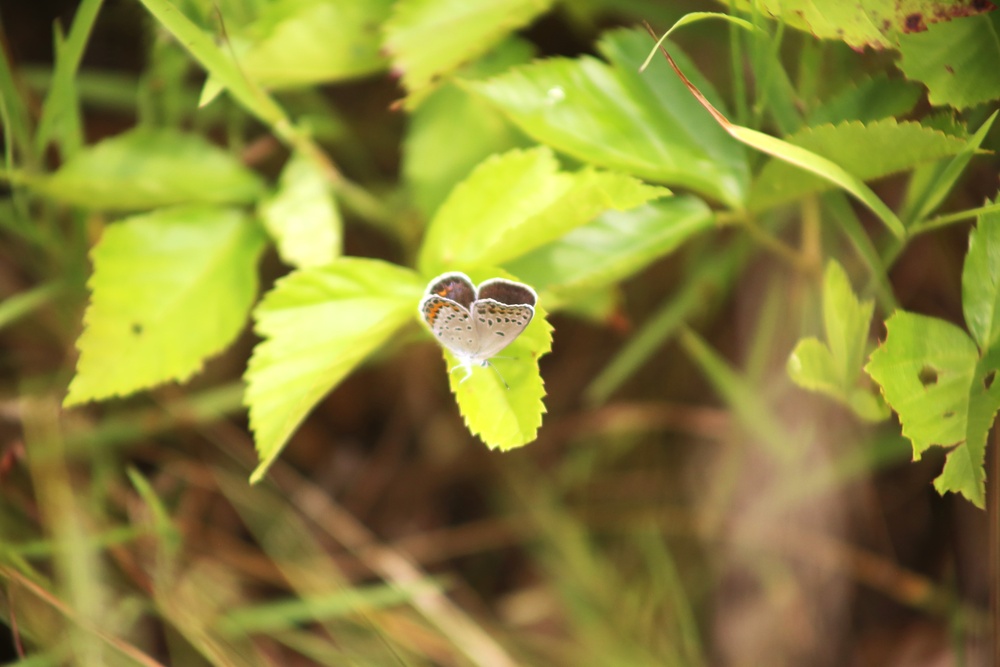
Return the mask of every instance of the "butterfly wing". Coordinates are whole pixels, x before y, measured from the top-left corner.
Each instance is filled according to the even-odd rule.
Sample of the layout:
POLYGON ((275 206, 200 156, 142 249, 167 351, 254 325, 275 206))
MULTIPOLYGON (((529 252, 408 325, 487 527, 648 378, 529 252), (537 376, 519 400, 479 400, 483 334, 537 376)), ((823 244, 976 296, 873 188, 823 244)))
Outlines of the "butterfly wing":
POLYGON ((474 326, 471 314, 466 308, 452 300, 432 293, 421 301, 420 308, 422 318, 432 332, 439 343, 460 357, 470 357, 479 346, 478 334, 474 326))
POLYGON ((491 299, 505 305, 525 305, 534 306, 537 301, 537 293, 527 285, 500 278, 496 278, 482 282, 478 288, 477 299, 491 299))
POLYGON ((472 356, 479 361, 491 358, 505 348, 517 338, 529 324, 534 314, 534 306, 526 304, 510 305, 491 299, 480 299, 473 303, 471 314, 472 326, 478 340, 478 346, 472 356))
POLYGON ((427 289, 427 296, 436 295, 452 301, 462 306, 467 310, 471 309, 472 303, 476 297, 476 289, 468 276, 460 272, 450 272, 441 275, 431 281, 427 289))

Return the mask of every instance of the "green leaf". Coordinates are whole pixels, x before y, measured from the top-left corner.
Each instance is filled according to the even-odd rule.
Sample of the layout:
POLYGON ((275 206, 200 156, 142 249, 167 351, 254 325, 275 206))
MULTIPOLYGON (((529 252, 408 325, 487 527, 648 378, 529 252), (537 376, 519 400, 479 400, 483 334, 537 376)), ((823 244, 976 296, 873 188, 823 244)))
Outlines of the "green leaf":
POLYGON ((670 198, 641 206, 625 212, 610 211, 560 238, 517 259, 505 266, 510 272, 561 304, 570 296, 583 290, 590 291, 616 283, 638 272, 657 259, 669 253, 693 235, 713 226, 714 216, 706 203, 693 196, 670 198))
MULTIPOLYGON (((829 2, 823 3, 812 0, 758 0, 756 11, 762 11, 782 20, 790 26, 824 39, 841 40, 856 50, 862 50, 867 46, 875 49, 892 48, 899 34, 925 29, 927 24, 939 21, 947 21, 954 17, 971 15, 991 10, 990 5, 972 0, 869 0, 857 3, 829 2)), ((748 12, 751 6, 749 0, 736 0, 736 7, 748 12)))
MULTIPOLYGON (((744 150, 717 125, 665 63, 655 59, 645 74, 638 71, 653 42, 647 34, 636 30, 608 32, 597 46, 610 65, 586 55, 577 59, 553 58, 522 67, 482 83, 469 86, 491 100, 530 136, 580 160, 655 181, 687 187, 736 208, 745 200, 749 174, 744 150)), ((710 92, 710 84, 696 77, 699 86, 710 92)), ((696 69, 682 58, 687 71, 694 73, 696 69)))
MULTIPOLYGON (((404 178, 416 205, 426 220, 430 219, 455 185, 471 172, 476 165, 490 155, 529 145, 529 140, 518 130, 491 104, 457 85, 448 83, 433 91, 411 115, 404 144, 403 165, 404 178)), ((495 74, 517 64, 527 62, 532 56, 532 46, 524 41, 511 39, 502 44, 490 54, 457 74, 463 79, 475 79, 495 74)))
POLYGON ((266 228, 276 243, 279 254, 285 263, 298 268, 327 265, 340 255, 342 242, 342 221, 326 177, 313 160, 299 154, 294 154, 285 166, 280 178, 279 188, 273 196, 261 203, 259 212, 266 228))
POLYGON ((50 197, 66 203, 94 209, 115 210, 134 210, 189 203, 246 203, 254 201, 264 192, 263 183, 255 173, 243 167, 237 159, 197 136, 166 129, 137 129, 107 139, 81 150, 50 177, 31 183, 50 197))
POLYGON ((935 106, 948 105, 958 108, 967 108, 1000 97, 1000 78, 997 74, 997 65, 1000 61, 1000 11, 987 15, 975 16, 929 26, 928 31, 900 36, 901 59, 899 66, 908 79, 920 81, 928 87, 930 103, 935 106))
POLYGON ((800 341, 789 358, 786 369, 794 382, 805 389, 822 393, 847 406, 861 418, 872 421, 880 421, 888 417, 887 406, 875 396, 858 385, 868 339, 868 332, 874 308, 872 300, 859 301, 853 292, 846 273, 838 263, 830 260, 825 271, 823 294, 823 314, 826 344, 814 338, 807 338, 800 341))
POLYGON ((239 211, 208 206, 169 209, 132 217, 109 226, 91 253, 94 271, 89 283, 92 295, 84 317, 84 330, 77 343, 81 355, 64 404, 69 405, 135 392, 171 380, 184 381, 201 369, 204 360, 228 347, 242 329, 257 289, 256 263, 266 241, 258 227, 239 211))
POLYGON ((419 264, 422 274, 433 275, 448 270, 503 264, 556 239, 608 209, 626 210, 670 193, 666 189, 647 185, 625 175, 585 169, 575 173, 561 172, 551 151, 543 147, 530 150, 516 150, 487 159, 462 183, 455 188, 430 225, 420 253, 419 264))
POLYGON ((977 227, 970 234, 969 248, 962 273, 962 290, 963 312, 969 331, 981 350, 992 350, 1000 337, 1000 212, 980 215, 977 227))
MULTIPOLYGON (((788 143, 805 149, 831 161, 862 181, 875 179, 914 167, 919 164, 958 154, 966 146, 964 141, 924 127, 915 122, 898 122, 893 118, 864 125, 859 122, 848 122, 836 126, 828 125, 805 129, 787 138, 788 143)), ((765 166, 753 187, 750 199, 751 208, 761 210, 786 202, 798 199, 805 195, 830 189, 834 184, 829 180, 804 171, 782 160, 773 160, 765 166)))
POLYGON ((868 123, 886 118, 905 115, 912 109, 922 94, 922 86, 900 79, 889 79, 884 73, 871 78, 867 78, 858 83, 854 83, 839 92, 836 96, 820 105, 810 113, 808 124, 812 126, 827 124, 836 124, 852 120, 868 123))
POLYGON ((245 377, 247 388, 245 399, 260 461, 251 478, 254 482, 260 480, 294 431, 317 402, 370 354, 389 340, 416 311, 423 287, 413 272, 378 260, 342 257, 328 266, 297 270, 279 280, 254 311, 255 330, 264 340, 254 349, 245 377))
POLYGON ((952 324, 933 318, 898 311, 887 323, 888 335, 885 342, 873 355, 866 369, 881 386, 884 396, 899 415, 904 435, 911 439, 916 459, 931 445, 952 447, 941 475, 934 481, 939 493, 959 492, 980 508, 985 504, 985 481, 984 460, 987 435, 1000 406, 1000 344, 1000 212, 980 215, 977 229, 972 233, 962 276, 963 307, 967 325, 975 341, 952 324))
MULTIPOLYGON (((551 351, 553 329, 547 321, 547 313, 543 306, 536 304, 534 317, 525 331, 497 356, 490 360, 491 367, 473 366, 471 377, 463 381, 465 374, 460 368, 449 372, 449 382, 466 425, 472 434, 476 435, 491 449, 509 450, 534 441, 546 410, 542 400, 545 395, 544 384, 539 369, 539 358, 551 351)), ((473 273, 472 278, 476 281, 502 275, 502 271, 485 272, 481 270, 473 273)), ((449 351, 443 351, 449 370, 457 365, 457 360, 449 351)))
POLYGON ((409 104, 417 102, 430 85, 462 64, 473 60, 487 52, 512 32, 527 25, 538 16, 548 10, 553 0, 482 0, 472 3, 461 0, 399 0, 394 7, 392 16, 386 24, 385 48, 389 53, 395 70, 401 74, 403 84, 410 94, 409 104))
POLYGON ((971 339, 958 327, 939 319, 898 310, 886 323, 888 333, 885 342, 872 355, 865 370, 878 382, 887 401, 898 414, 904 436, 910 439, 917 461, 930 446, 954 447, 947 457, 944 471, 935 481, 935 487, 942 493, 949 491, 959 492, 979 507, 983 507, 985 498, 983 465, 987 432, 1000 403, 1000 382, 986 383, 987 374, 996 374, 996 359, 980 363, 979 352, 971 339))
POLYGON ((250 43, 240 51, 238 61, 245 74, 263 87, 273 89, 303 87, 319 83, 341 81, 364 76, 381 70, 386 62, 381 52, 380 27, 389 14, 392 0, 281 0, 265 4, 259 18, 245 30, 234 35, 234 44, 246 40, 250 43))

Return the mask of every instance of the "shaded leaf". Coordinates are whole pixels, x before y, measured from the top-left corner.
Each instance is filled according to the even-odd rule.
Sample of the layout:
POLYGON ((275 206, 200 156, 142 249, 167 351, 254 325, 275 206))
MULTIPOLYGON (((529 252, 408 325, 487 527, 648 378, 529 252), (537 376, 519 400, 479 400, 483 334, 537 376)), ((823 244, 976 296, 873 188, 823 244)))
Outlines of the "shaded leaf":
POLYGON ((256 263, 265 242, 264 235, 241 211, 203 206, 165 210, 130 218, 109 226, 92 252, 94 272, 88 284, 93 294, 84 317, 84 330, 77 343, 80 353, 76 373, 69 387, 66 405, 131 393, 171 380, 184 381, 200 369, 205 359, 229 346, 243 327, 257 289, 256 263))
POLYGON ((260 462, 250 480, 257 481, 262 478, 293 432, 321 398, 375 350, 382 346, 415 312, 422 288, 413 272, 379 260, 343 257, 328 266, 298 270, 279 280, 254 311, 255 330, 264 340, 255 347, 245 377, 247 388, 245 397, 260 462))
POLYGON ((962 273, 962 291, 963 313, 970 332, 981 350, 989 350, 995 347, 1000 336, 1000 212, 980 215, 977 227, 970 234, 969 248, 962 273))
POLYGON ((923 93, 922 86, 900 79, 889 79, 884 73, 871 78, 865 79, 842 90, 835 96, 814 109, 809 116, 808 123, 811 127, 826 124, 836 124, 848 121, 857 121, 868 123, 890 117, 905 115, 912 109, 923 93))
POLYGON ((628 211, 610 211, 560 238, 505 265, 507 269, 539 291, 555 297, 560 306, 565 298, 583 290, 590 291, 616 283, 638 272, 657 259, 671 252, 689 237, 713 226, 715 216, 702 200, 692 196, 670 198, 641 206, 628 211))
POLYGON ((868 332, 874 309, 873 300, 859 301, 852 291, 847 275, 838 263, 830 260, 825 271, 823 290, 823 316, 826 344, 812 337, 800 340, 787 363, 788 374, 794 382, 805 389, 822 393, 846 405, 862 419, 878 421, 888 417, 887 405, 858 384, 868 340, 868 332))
POLYGON ((559 171, 557 162, 549 150, 541 147, 530 150, 516 150, 487 159, 462 183, 455 188, 430 225, 418 259, 421 272, 429 276, 449 270, 503 264, 556 239, 608 209, 626 210, 670 193, 663 188, 648 186, 628 176, 586 169, 572 173, 559 171))
MULTIPOLYGON (((915 122, 898 122, 894 119, 887 119, 866 125, 859 122, 848 122, 836 126, 828 125, 805 129, 787 138, 788 143, 805 149, 831 161, 862 181, 875 179, 914 167, 919 164, 958 154, 966 144, 962 140, 922 126, 915 122)), ((835 185, 828 180, 802 170, 784 161, 773 160, 764 167, 751 192, 750 205, 753 209, 760 210, 810 194, 830 189, 835 185)))
POLYGON ((326 177, 313 161, 301 155, 293 155, 282 172, 278 190, 274 195, 261 203, 259 212, 266 228, 276 243, 279 254, 287 264, 300 268, 328 264, 340 255, 342 240, 342 221, 326 177))
POLYGON ((903 36, 900 40, 901 61, 898 66, 908 78, 922 82, 928 88, 931 105, 948 105, 962 109, 1000 98, 1000 78, 997 74, 997 65, 1000 61, 1000 11, 989 15, 976 16, 934 25, 925 32, 903 36))
MULTIPOLYGON (((576 59, 552 58, 524 66, 482 83, 469 84, 472 88, 492 101, 530 136, 580 160, 621 171, 649 180, 688 187, 735 208, 744 201, 748 180, 748 169, 744 152, 684 90, 684 86, 663 62, 655 60, 644 74, 637 71, 653 45, 650 37, 640 30, 620 30, 605 34, 597 47, 610 64, 586 55, 576 59)), ((710 84, 698 78, 699 84, 711 92, 710 84)), ((684 62, 690 72, 696 71, 693 66, 684 62)))
POLYGON ((167 129, 135 129, 86 147, 77 153, 52 175, 33 184, 49 196, 62 202, 94 209, 117 210, 134 210, 188 203, 246 203, 256 200, 264 191, 263 183, 255 173, 245 168, 237 159, 198 136, 167 129))

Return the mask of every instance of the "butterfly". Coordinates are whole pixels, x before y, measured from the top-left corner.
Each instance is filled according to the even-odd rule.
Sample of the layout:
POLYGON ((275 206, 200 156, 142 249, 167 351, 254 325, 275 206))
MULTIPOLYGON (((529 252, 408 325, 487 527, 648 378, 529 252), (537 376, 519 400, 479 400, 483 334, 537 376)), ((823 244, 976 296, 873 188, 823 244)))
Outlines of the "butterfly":
POLYGON ((429 284, 419 307, 422 318, 440 344, 455 355, 459 363, 450 372, 463 367, 466 372, 463 382, 470 377, 474 365, 486 366, 489 360, 513 342, 525 329, 533 318, 538 295, 527 285, 499 278, 484 281, 477 288, 465 274, 460 272, 449 272, 434 278, 429 284))

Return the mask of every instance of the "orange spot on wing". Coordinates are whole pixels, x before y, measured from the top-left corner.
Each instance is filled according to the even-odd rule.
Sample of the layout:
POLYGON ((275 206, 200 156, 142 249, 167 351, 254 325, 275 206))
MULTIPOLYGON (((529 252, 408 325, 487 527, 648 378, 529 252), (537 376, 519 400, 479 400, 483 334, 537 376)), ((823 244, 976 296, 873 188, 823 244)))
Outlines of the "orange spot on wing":
POLYGON ((428 323, 433 324, 436 320, 440 311, 444 307, 444 303, 435 303, 427 310, 426 315, 426 319, 428 323))

